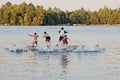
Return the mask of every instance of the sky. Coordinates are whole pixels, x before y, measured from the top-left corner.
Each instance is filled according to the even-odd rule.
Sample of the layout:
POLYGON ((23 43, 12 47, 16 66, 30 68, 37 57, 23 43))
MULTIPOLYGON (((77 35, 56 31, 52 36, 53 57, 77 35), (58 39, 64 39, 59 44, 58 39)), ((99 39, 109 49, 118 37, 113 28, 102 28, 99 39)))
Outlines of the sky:
POLYGON ((67 11, 71 11, 82 8, 82 7, 87 10, 92 10, 90 11, 98 10, 100 8, 104 8, 104 6, 108 6, 107 7, 112 9, 119 8, 120 8, 120 0, 0 0, 0 7, 7 2, 11 2, 13 4, 20 4, 24 2, 28 3, 26 4, 33 3, 36 7, 36 5, 40 5, 44 6, 45 10, 46 9, 49 7, 54 8, 55 7, 59 8, 64 11, 69 10, 67 11))

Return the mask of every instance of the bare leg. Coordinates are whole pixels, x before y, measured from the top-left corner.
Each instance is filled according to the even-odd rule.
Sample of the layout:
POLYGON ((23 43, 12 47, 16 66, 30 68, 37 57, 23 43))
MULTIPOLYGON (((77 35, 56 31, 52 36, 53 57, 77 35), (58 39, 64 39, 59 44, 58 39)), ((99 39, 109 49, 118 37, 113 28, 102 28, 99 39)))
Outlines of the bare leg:
POLYGON ((34 47, 34 43, 32 43, 32 47, 34 47))
POLYGON ((49 42, 49 46, 51 47, 51 42, 49 42))
POLYGON ((51 43, 50 42, 46 42, 47 47, 51 47, 51 43))

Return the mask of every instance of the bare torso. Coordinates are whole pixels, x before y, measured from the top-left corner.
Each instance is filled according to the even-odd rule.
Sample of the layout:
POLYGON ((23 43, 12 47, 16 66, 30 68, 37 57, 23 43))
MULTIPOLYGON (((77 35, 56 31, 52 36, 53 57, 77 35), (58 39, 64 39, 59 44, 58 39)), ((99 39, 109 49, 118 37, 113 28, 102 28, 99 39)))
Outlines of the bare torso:
POLYGON ((38 34, 30 35, 29 33, 28 35, 34 38, 34 40, 37 40, 38 36, 39 38, 38 34))
POLYGON ((33 37, 36 41, 39 36, 36 34, 34 34, 33 37))

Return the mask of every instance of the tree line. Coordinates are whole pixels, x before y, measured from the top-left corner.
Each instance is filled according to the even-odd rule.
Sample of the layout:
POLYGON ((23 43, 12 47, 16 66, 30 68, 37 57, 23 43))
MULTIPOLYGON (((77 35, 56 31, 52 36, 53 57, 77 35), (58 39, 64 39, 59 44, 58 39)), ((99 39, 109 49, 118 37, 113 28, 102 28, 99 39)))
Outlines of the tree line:
POLYGON ((109 25, 120 24, 120 8, 115 9, 111 9, 105 6, 104 7, 102 10, 101 7, 98 11, 94 11, 86 10, 83 8, 82 8, 72 11, 69 12, 68 10, 64 11, 56 7, 54 8, 49 7, 48 9, 44 9, 44 7, 39 5, 35 6, 31 3, 27 4, 24 2, 23 3, 18 5, 16 4, 12 5, 11 2, 6 2, 0 9, 0 25, 6 25, 4 24, 11 25, 16 25, 29 26, 33 26, 50 25, 71 25, 75 24, 86 25, 101 25, 107 24, 109 25))

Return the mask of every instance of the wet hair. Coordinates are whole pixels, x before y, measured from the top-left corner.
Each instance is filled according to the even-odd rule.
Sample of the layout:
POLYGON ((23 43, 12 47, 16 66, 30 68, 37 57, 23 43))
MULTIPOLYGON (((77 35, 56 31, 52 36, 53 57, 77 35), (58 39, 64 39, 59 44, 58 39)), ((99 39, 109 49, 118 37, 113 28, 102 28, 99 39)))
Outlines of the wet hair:
POLYGON ((67 37, 67 35, 64 35, 64 37, 67 37))
POLYGON ((64 27, 62 27, 61 30, 64 30, 64 27))
POLYGON ((47 34, 47 32, 44 32, 44 34, 47 34))

